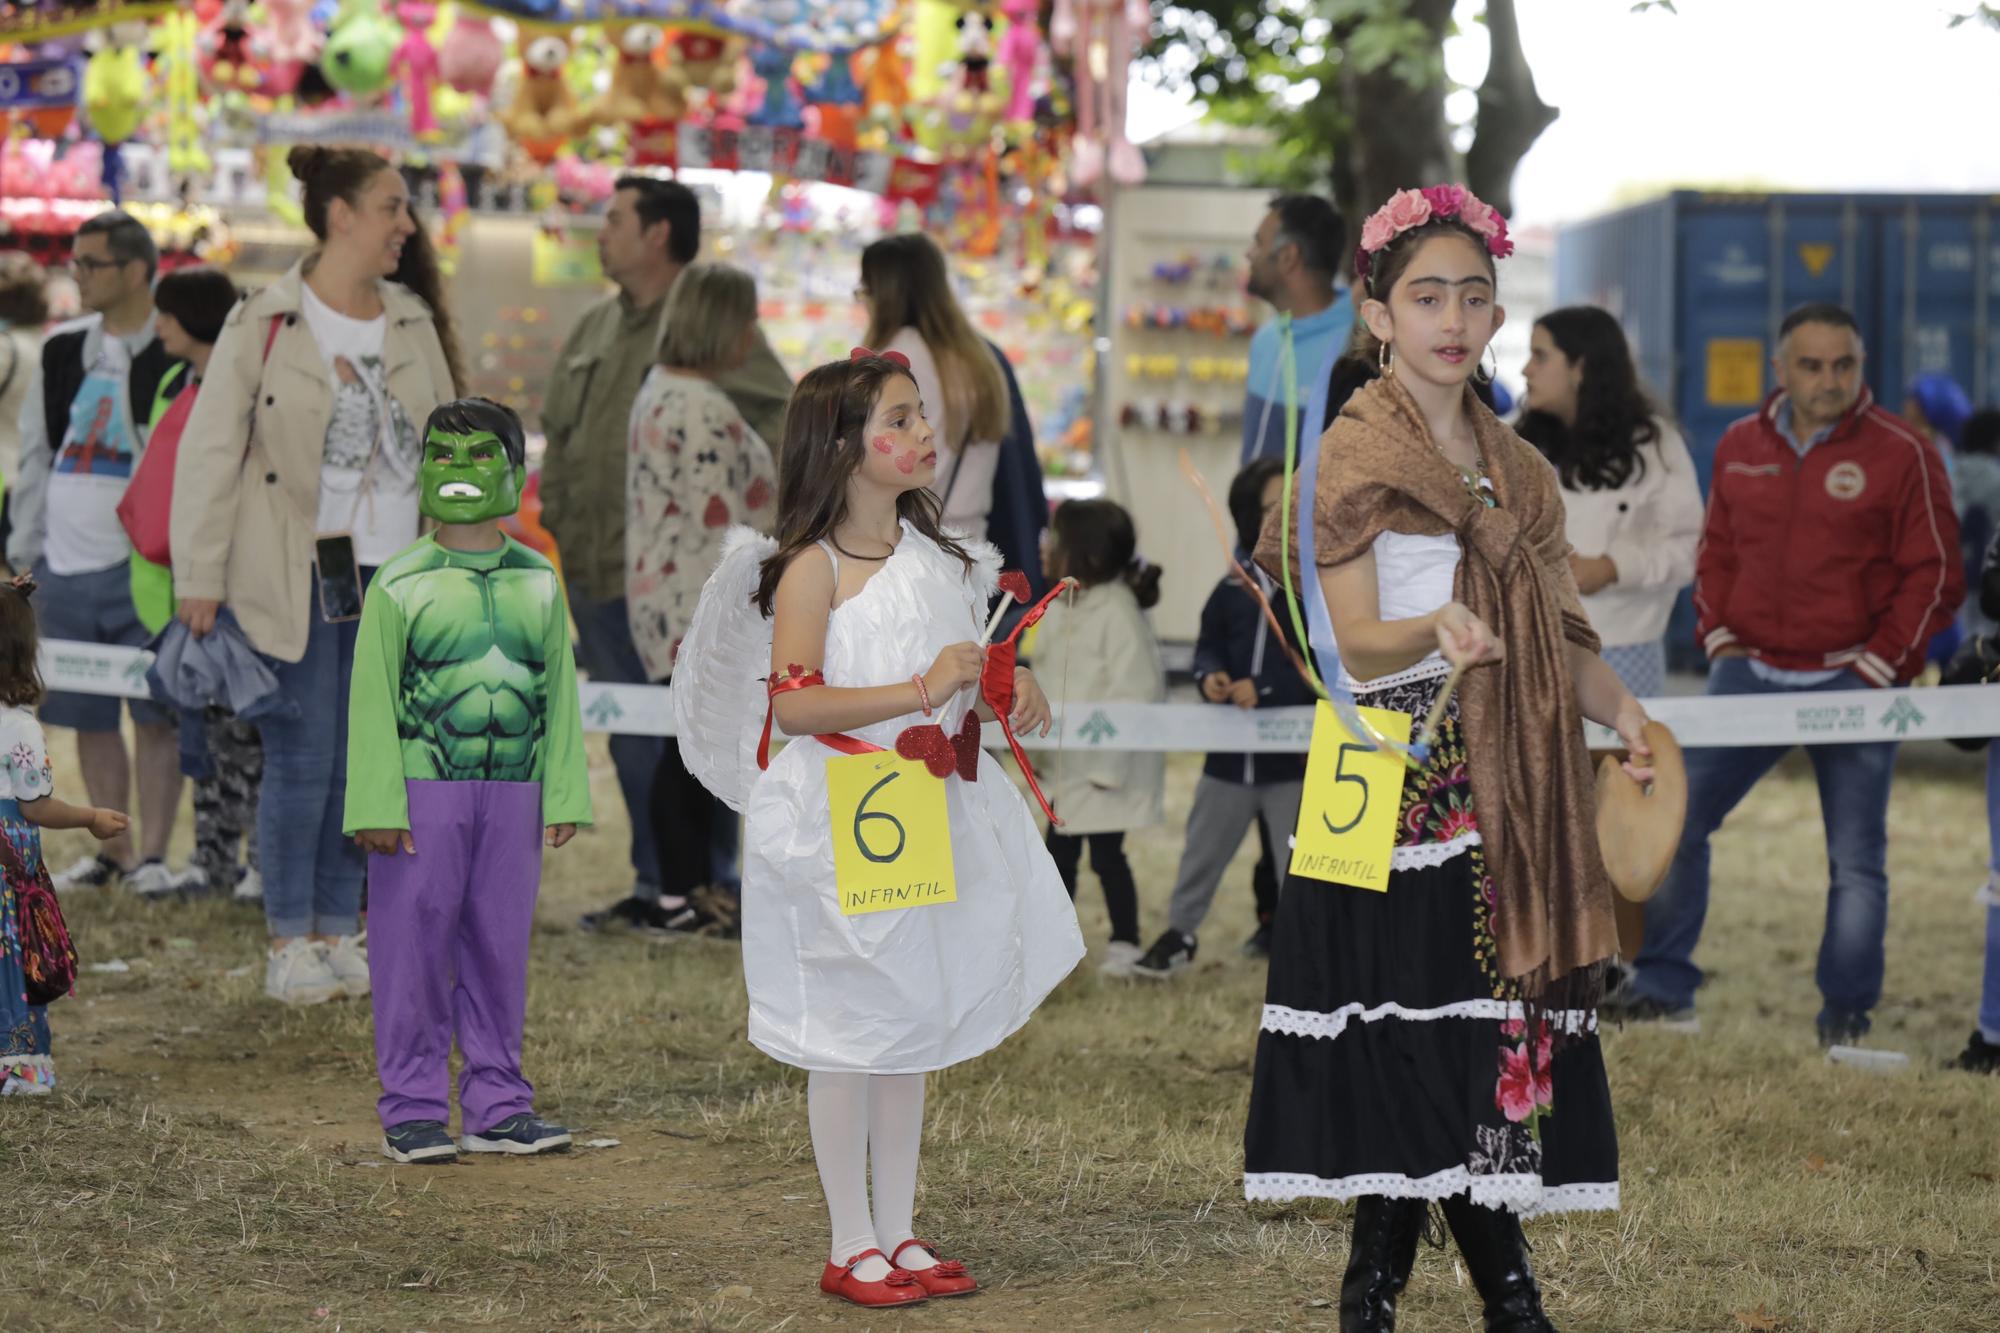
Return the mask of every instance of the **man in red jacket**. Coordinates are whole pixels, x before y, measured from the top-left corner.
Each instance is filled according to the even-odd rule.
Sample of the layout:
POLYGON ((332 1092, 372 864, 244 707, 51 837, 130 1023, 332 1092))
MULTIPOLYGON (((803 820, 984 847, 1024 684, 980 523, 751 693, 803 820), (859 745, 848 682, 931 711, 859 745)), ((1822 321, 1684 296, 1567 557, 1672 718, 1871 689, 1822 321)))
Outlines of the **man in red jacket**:
MULTIPOLYGON (((1695 586, 1699 638, 1711 660, 1708 694, 1789 694, 1888 687, 1907 681, 1923 667, 1929 639, 1950 622, 1964 594, 1957 525, 1943 462, 1932 444, 1874 403, 1862 380, 1864 348, 1853 314, 1837 306, 1816 303, 1796 310, 1784 320, 1773 365, 1779 387, 1759 413, 1733 424, 1717 446, 1695 586)), ((1886 815, 1896 749, 1894 741, 1806 746, 1820 790, 1832 882, 1816 977, 1824 1002, 1816 1023, 1823 1046, 1850 1042, 1865 1034, 1881 993, 1887 908, 1886 815)), ((1692 961, 1709 901, 1709 836, 1789 748, 1772 746, 1689 751, 1687 821, 1671 876, 1646 909, 1646 938, 1630 979, 1607 1007, 1609 1014, 1695 1030, 1694 992, 1703 975, 1692 961)))

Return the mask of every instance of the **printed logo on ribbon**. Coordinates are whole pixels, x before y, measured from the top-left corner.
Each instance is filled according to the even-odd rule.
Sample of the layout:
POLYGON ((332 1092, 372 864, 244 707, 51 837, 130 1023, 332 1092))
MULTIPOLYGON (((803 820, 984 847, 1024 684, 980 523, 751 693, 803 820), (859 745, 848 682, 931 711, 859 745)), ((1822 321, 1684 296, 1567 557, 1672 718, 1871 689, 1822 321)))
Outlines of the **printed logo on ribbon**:
POLYGON ((1852 501, 1860 497, 1865 491, 1867 483, 1866 474, 1859 464, 1851 461, 1844 461, 1832 467, 1826 475, 1825 487, 1828 494, 1837 500, 1852 501))

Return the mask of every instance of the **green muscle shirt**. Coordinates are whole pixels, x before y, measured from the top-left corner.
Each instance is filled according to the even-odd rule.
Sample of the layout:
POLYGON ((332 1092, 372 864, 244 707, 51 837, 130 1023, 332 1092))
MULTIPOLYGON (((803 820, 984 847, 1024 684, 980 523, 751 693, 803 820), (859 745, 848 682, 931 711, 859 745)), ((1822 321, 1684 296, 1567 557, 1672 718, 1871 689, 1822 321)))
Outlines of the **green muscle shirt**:
POLYGON ((543 557, 508 537, 499 550, 477 553, 447 550, 427 535, 380 567, 366 592, 352 674, 344 831, 409 828, 405 780, 540 782, 544 824, 590 824, 592 815, 566 604, 555 570, 543 557))

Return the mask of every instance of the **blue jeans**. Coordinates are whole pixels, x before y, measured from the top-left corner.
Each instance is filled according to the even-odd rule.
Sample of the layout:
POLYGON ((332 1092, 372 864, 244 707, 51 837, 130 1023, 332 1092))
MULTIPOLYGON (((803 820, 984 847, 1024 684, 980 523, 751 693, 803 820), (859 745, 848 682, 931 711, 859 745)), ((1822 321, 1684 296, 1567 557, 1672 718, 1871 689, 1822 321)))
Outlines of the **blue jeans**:
MULTIPOLYGON (((1816 977, 1823 1000, 1820 1023, 1856 1023, 1863 1029, 1882 992, 1888 898, 1886 816, 1897 746, 1894 742, 1807 745, 1820 796, 1831 880, 1816 977)), ((1688 750, 1687 755, 1688 806, 1685 826, 1672 869, 1660 892, 1646 905, 1646 939, 1637 960, 1633 988, 1638 994, 1676 1007, 1691 1006, 1703 973, 1691 962, 1708 907, 1710 892, 1710 837, 1759 780, 1782 760, 1789 746, 1688 750)), ((1865 687, 1851 671, 1812 688, 1780 685, 1758 679, 1744 658, 1723 658, 1712 665, 1707 692, 1712 695, 1821 693, 1865 687)))
MULTIPOLYGON (((280 693, 300 704, 296 717, 263 719, 258 725, 265 755, 257 828, 268 931, 275 938, 314 934, 338 936, 356 934, 365 868, 364 853, 343 833, 350 685, 359 621, 328 624, 321 618, 316 588, 308 594, 309 630, 305 652, 296 664, 266 659, 276 676, 280 693)), ((364 588, 374 573, 373 566, 361 570, 364 588)))
MULTIPOLYGON (((1986 945, 1984 977, 1978 1023, 1982 1036, 1989 1042, 2000 1044, 2000 901, 1987 907, 1986 945)), ((2000 879, 2000 742, 1988 749, 1987 784, 1987 806, 1990 847, 1990 863, 1994 879, 2000 879)))
MULTIPOLYGON (((660 736, 614 735, 609 744, 631 830, 631 862, 634 874, 633 895, 651 899, 658 895, 661 882, 658 853, 651 825, 651 788, 665 742, 660 736)), ((593 681, 609 684, 647 684, 649 679, 631 636, 625 598, 591 601, 580 597, 572 585, 569 606, 578 631, 577 667, 593 681)))

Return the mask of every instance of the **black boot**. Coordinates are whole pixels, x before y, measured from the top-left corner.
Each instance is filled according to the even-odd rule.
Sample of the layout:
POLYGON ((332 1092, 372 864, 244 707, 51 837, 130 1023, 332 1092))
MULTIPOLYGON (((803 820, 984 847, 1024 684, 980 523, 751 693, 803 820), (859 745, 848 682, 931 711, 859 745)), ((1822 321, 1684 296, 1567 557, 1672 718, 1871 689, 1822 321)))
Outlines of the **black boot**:
POLYGON ((1340 1333, 1391 1333, 1395 1325, 1396 1301, 1408 1281, 1425 1215, 1426 1202, 1369 1195, 1356 1199, 1350 1258, 1340 1294, 1340 1333))
POLYGON ((1542 1310, 1540 1294, 1530 1266, 1526 1240, 1515 1213, 1477 1204, 1464 1194, 1444 1202, 1446 1220, 1464 1258, 1469 1273, 1484 1302, 1485 1333, 1557 1333, 1542 1310))

